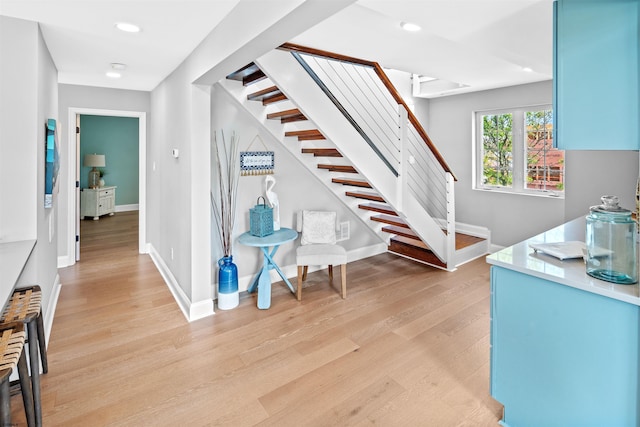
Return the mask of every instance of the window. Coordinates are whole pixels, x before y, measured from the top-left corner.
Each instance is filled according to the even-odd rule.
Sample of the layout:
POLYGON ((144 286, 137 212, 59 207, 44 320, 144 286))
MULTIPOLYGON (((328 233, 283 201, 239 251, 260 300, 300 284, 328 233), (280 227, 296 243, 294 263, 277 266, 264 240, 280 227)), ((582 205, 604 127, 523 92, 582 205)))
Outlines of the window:
POLYGON ((553 114, 550 105, 520 108, 490 111, 475 112, 476 141, 475 158, 476 170, 474 188, 528 194, 559 196, 564 193, 564 151, 553 148, 553 114))

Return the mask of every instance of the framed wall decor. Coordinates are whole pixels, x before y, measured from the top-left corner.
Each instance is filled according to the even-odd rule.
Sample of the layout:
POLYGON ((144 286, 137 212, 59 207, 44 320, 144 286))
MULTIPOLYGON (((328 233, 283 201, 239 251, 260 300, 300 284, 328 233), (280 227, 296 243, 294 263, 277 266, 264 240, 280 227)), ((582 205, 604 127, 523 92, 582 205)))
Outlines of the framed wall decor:
POLYGON ((44 207, 48 209, 53 207, 54 197, 58 190, 57 180, 60 166, 58 143, 56 129, 56 119, 48 119, 46 126, 45 157, 45 194, 44 207))
POLYGON ((273 174, 275 167, 275 155, 274 151, 269 151, 264 143, 258 135, 256 135, 246 151, 240 152, 240 172, 242 176, 263 175, 273 174), (262 144, 265 150, 263 151, 249 151, 249 150, 257 138, 262 144))

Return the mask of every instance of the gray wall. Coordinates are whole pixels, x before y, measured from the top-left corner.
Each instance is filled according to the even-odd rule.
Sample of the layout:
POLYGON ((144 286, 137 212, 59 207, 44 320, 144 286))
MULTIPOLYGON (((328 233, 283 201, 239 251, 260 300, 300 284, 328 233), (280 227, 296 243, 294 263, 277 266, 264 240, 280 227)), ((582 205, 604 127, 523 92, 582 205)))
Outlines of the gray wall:
POLYGON ((502 246, 508 246, 582 215, 587 215, 589 206, 599 204, 600 195, 611 193, 620 195, 622 205, 630 209, 634 207, 635 186, 638 175, 638 151, 619 152, 609 151, 567 151, 565 165, 565 199, 491 192, 472 189, 473 153, 473 139, 472 116, 475 111, 529 105, 550 104, 552 95, 552 81, 536 83, 427 100, 416 100, 416 111, 432 139, 459 178, 455 187, 456 197, 456 216, 458 221, 487 227, 491 230, 493 243, 502 246))
POLYGON ((57 84, 57 71, 36 23, 0 16, 0 130, 0 240, 5 241, 31 239, 38 239, 35 248, 18 282, 18 286, 37 284, 41 286, 43 294, 43 310, 47 330, 50 329, 55 301, 52 296, 59 281, 57 274, 57 245, 58 233, 55 220, 59 205, 59 198, 54 198, 54 208, 44 209, 45 124, 48 118, 58 119, 57 104, 58 91, 57 84))
POLYGON ((566 186, 570 189, 565 196, 565 219, 570 220, 582 215, 586 215, 589 211, 589 207, 601 204, 600 197, 607 194, 616 195, 620 198, 620 206, 630 210, 635 210, 636 203, 635 198, 637 180, 639 175, 639 160, 638 151, 572 151, 566 151, 566 165, 568 172, 566 176, 566 186))
POLYGON ((564 219, 564 199, 472 190, 473 168, 473 138, 472 119, 474 111, 528 105, 551 104, 552 90, 551 80, 544 82, 433 99, 428 101, 422 100, 417 102, 418 117, 426 123, 430 136, 458 178, 455 188, 456 212, 456 221, 490 228, 492 235, 492 243, 502 246, 507 246, 562 223, 564 219), (423 114, 424 103, 428 104, 428 116, 423 114))

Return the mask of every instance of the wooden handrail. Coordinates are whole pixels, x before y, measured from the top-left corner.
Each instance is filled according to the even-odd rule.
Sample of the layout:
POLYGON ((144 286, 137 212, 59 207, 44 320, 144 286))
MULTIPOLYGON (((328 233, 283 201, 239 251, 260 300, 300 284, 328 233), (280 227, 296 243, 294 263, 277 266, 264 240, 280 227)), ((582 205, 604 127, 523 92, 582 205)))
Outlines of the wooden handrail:
POLYGON ((321 57, 328 58, 344 62, 372 67, 375 72, 396 102, 404 107, 407 112, 409 120, 443 169, 452 175, 456 182, 457 178, 448 165, 441 154, 435 146, 422 126, 392 83, 382 68, 378 63, 322 50, 303 46, 291 43, 285 43, 280 46, 281 50, 293 51, 321 57))

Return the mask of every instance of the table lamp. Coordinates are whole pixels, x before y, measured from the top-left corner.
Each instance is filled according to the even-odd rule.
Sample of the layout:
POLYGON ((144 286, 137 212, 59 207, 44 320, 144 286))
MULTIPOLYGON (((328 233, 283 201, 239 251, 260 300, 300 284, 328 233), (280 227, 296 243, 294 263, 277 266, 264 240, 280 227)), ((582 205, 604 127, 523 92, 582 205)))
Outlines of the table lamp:
POLYGON ((86 154, 84 158, 84 166, 93 168, 89 171, 88 180, 88 187, 93 189, 94 188, 99 188, 100 172, 96 167, 105 167, 105 154, 86 154))

